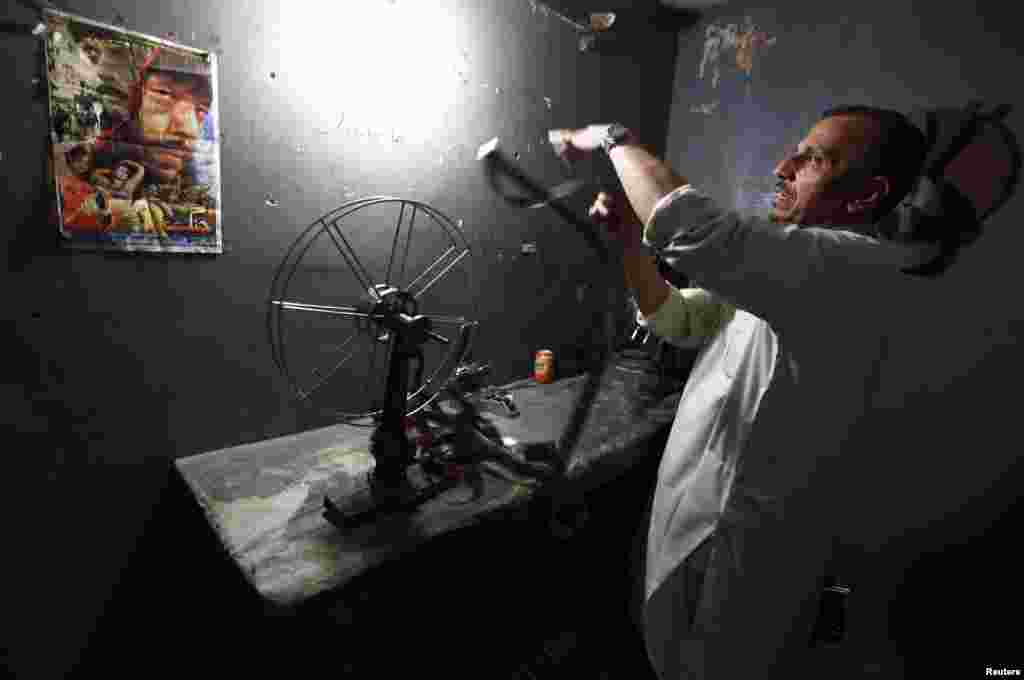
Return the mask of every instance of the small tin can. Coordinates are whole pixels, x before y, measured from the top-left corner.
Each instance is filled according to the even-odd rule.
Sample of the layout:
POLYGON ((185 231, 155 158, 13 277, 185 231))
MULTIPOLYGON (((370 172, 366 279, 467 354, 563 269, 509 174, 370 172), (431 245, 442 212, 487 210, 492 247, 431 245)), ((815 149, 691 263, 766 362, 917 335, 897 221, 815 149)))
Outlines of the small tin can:
POLYGON ((554 355, 552 351, 546 349, 537 351, 535 356, 534 371, 534 377, 537 383, 550 383, 554 381, 554 355))

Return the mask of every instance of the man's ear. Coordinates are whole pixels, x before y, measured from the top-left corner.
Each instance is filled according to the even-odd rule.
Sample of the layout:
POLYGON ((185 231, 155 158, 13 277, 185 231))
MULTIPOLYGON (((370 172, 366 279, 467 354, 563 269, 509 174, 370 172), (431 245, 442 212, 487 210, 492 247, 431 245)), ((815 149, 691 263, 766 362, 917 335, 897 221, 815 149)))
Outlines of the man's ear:
POLYGON ((853 214, 875 210, 890 192, 890 183, 887 177, 881 176, 877 176, 870 179, 870 186, 865 195, 858 199, 847 203, 847 208, 850 213, 853 214))
POLYGON ((868 197, 872 202, 872 207, 877 207, 889 194, 891 190, 891 185, 889 179, 884 176, 877 176, 872 178, 874 192, 868 197))

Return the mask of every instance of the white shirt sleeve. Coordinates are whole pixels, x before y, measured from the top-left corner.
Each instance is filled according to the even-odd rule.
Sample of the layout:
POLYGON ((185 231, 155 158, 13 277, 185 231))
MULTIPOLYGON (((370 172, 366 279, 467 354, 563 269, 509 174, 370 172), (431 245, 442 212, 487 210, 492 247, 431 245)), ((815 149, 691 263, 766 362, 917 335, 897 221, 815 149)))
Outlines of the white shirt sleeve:
POLYGON ((881 267, 890 272, 896 267, 907 266, 921 255, 906 246, 839 229, 778 224, 760 216, 742 217, 735 211, 725 211, 712 199, 690 185, 683 185, 663 197, 657 204, 644 229, 644 243, 658 253, 666 264, 686 274, 727 302, 775 325, 786 326, 807 318, 821 324, 823 314, 832 312, 856 291, 858 280, 871 275, 870 267, 881 267))
POLYGON ((735 308, 720 299, 709 291, 698 288, 678 289, 670 284, 669 297, 650 315, 645 317, 638 309, 636 315, 638 325, 647 328, 657 336, 675 346, 686 348, 693 348, 704 344, 716 335, 721 328, 734 316, 735 308))

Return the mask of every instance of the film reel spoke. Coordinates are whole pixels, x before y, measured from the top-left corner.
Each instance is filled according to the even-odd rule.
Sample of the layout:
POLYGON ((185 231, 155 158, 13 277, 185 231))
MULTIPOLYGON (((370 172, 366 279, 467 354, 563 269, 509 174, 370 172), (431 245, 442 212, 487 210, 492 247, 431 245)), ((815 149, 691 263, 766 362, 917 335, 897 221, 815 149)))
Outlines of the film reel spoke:
POLYGON ((368 291, 373 291, 372 278, 363 266, 351 245, 338 226, 337 219, 328 224, 324 224, 325 230, 334 242, 337 248, 339 253, 351 269, 363 290, 368 291))
MULTIPOLYGON (((414 299, 418 299, 439 281, 460 261, 470 253, 467 248, 460 252, 442 269, 438 272, 426 283, 412 293, 414 299)), ((457 247, 450 248, 424 271, 415 281, 409 284, 408 289, 412 291, 414 285, 422 280, 438 266, 447 256, 455 251, 457 247)))
MULTIPOLYGON (((405 203, 402 203, 399 214, 394 237, 385 280, 389 285, 393 283, 392 276, 392 268, 395 256, 398 248, 405 209, 405 203)), ((400 271, 397 278, 400 283, 403 280, 415 223, 417 209, 415 204, 412 204, 412 212, 406 236, 404 252, 400 271)))
MULTIPOLYGON (((303 398, 308 398, 330 380, 345 363, 354 355, 356 350, 354 349, 343 356, 330 370, 325 373, 316 369, 311 370, 314 378, 318 378, 317 382, 308 390, 303 392, 303 398)), ((358 336, 354 334, 343 343, 335 348, 340 352, 358 336)))

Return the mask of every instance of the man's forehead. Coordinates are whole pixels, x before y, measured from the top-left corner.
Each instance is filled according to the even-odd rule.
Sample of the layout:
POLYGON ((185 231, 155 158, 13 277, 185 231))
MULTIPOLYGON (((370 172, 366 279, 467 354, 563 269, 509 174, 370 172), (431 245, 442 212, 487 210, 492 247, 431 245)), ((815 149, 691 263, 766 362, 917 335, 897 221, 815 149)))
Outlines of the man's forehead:
POLYGON ((800 145, 804 148, 819 150, 835 160, 848 156, 856 157, 862 148, 869 144, 875 129, 871 121, 866 119, 862 116, 832 116, 818 122, 809 132, 800 145))
POLYGON ((154 70, 149 72, 146 77, 147 84, 151 85, 158 84, 186 92, 195 92, 209 96, 210 85, 208 77, 203 75, 173 71, 154 70))
POLYGON ((831 158, 835 158, 839 156, 839 151, 836 147, 811 140, 808 138, 797 143, 796 148, 798 152, 810 152, 819 153, 831 158))

